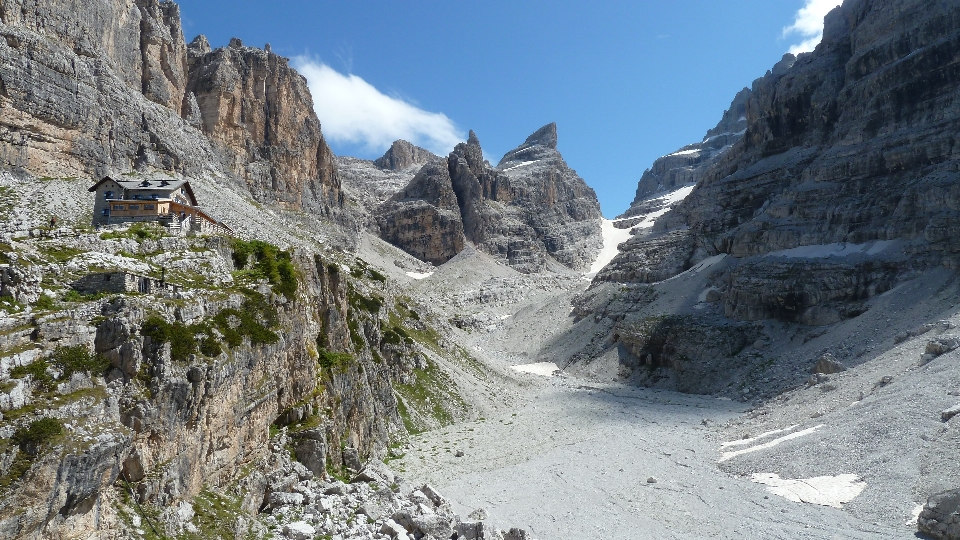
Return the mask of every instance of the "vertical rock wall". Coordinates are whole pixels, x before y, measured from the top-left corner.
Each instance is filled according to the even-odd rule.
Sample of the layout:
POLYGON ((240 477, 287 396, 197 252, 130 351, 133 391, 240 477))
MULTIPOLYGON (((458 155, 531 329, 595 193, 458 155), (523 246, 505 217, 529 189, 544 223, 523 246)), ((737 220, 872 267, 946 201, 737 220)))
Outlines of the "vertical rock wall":
POLYGON ((343 205, 340 183, 332 153, 323 138, 306 80, 288 65, 288 60, 265 50, 245 47, 235 38, 228 47, 212 50, 201 35, 189 47, 189 78, 187 99, 189 104, 195 103, 200 127, 205 134, 228 151, 230 165, 233 171, 244 179, 255 198, 262 202, 274 202, 295 210, 314 202, 326 213, 343 205))
POLYGON ((0 5, 0 130, 0 166, 18 168, 41 177, 96 177, 109 173, 155 169, 173 171, 194 178, 240 178, 258 201, 328 214, 342 208, 343 198, 332 152, 325 143, 305 80, 287 65, 287 60, 268 52, 238 45, 213 51, 200 39, 189 50, 183 39, 179 8, 174 2, 151 0, 37 2, 33 0, 11 0, 0 5))

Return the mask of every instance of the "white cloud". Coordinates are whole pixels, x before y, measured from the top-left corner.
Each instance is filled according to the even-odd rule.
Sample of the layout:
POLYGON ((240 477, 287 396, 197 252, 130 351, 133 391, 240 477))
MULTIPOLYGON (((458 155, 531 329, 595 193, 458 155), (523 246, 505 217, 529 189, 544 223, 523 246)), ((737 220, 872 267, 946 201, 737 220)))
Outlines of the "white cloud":
POLYGON ((428 149, 440 155, 448 154, 455 145, 465 139, 452 120, 442 113, 425 111, 399 98, 386 95, 360 77, 352 74, 342 74, 325 64, 306 57, 295 57, 293 61, 294 67, 306 77, 314 103, 314 108, 321 123, 324 136, 334 141, 361 145, 371 152, 384 152, 396 139, 403 139, 428 149))
POLYGON ((806 0, 806 4, 796 13, 794 23, 783 29, 783 36, 797 35, 804 39, 799 43, 790 46, 789 53, 796 54, 812 51, 821 40, 823 29, 823 19, 827 13, 842 3, 840 0, 806 0))

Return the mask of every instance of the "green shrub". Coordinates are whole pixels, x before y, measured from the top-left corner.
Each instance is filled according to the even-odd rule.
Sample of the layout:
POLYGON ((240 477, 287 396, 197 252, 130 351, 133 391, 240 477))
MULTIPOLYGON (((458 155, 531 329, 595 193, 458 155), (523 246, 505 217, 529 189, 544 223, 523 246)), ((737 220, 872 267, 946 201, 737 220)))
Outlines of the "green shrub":
POLYGON ((246 297, 240 309, 226 308, 217 313, 211 320, 188 325, 178 322, 169 323, 157 314, 147 318, 141 326, 141 334, 149 337, 157 343, 171 343, 171 358, 176 361, 184 362, 193 354, 198 353, 207 357, 216 357, 224 351, 213 329, 218 330, 229 347, 237 347, 243 343, 244 338, 249 338, 252 345, 269 344, 276 343, 280 337, 270 329, 276 327, 279 321, 276 311, 261 294, 251 290, 243 290, 246 297))
POLYGON ((105 373, 110 366, 110 362, 104 357, 98 354, 91 354, 85 346, 79 345, 78 346, 62 347, 57 347, 54 351, 50 358, 50 363, 56 368, 62 371, 62 378, 68 378, 77 372, 85 372, 95 375, 101 375, 105 373))
POLYGON ((397 345, 405 343, 411 345, 415 342, 401 326, 394 326, 385 330, 384 329, 382 342, 397 345))
POLYGON ((135 223, 125 230, 120 230, 108 231, 99 235, 102 240, 131 238, 140 243, 146 240, 158 240, 164 236, 164 230, 162 226, 156 223, 149 223, 144 222, 140 223, 135 223))
POLYGON ((348 291, 348 298, 351 306, 358 310, 364 310, 375 314, 379 312, 383 304, 383 299, 377 296, 374 296, 369 298, 365 297, 352 288, 348 291))
POLYGON ((103 375, 110 366, 109 361, 101 355, 93 355, 82 345, 66 347, 57 347, 50 357, 39 359, 28 365, 13 367, 10 372, 12 378, 21 379, 29 375, 36 384, 44 391, 52 391, 55 387, 56 380, 48 374, 47 369, 52 366, 61 373, 61 378, 66 379, 79 372, 87 372, 93 375, 103 375))
POLYGON ((321 349, 319 352, 319 356, 318 361, 321 367, 326 369, 342 371, 347 367, 354 362, 354 356, 348 353, 342 353, 329 351, 325 349, 321 349))
POLYGON ((53 418, 45 417, 31 422, 28 426, 17 429, 12 437, 12 441, 17 444, 26 453, 34 456, 38 455, 42 447, 63 432, 63 424, 58 420, 53 418))
POLYGON ((13 367, 10 372, 10 376, 15 379, 22 379, 29 375, 35 383, 37 383, 43 390, 48 391, 53 389, 55 380, 46 372, 50 364, 44 359, 39 359, 27 365, 13 367))
POLYGON ((255 259, 250 272, 253 277, 266 280, 273 285, 273 289, 275 293, 284 295, 287 299, 293 299, 298 287, 298 273, 292 262, 290 253, 264 241, 256 240, 246 241, 235 238, 232 243, 234 265, 240 270, 247 268, 252 255, 255 259))

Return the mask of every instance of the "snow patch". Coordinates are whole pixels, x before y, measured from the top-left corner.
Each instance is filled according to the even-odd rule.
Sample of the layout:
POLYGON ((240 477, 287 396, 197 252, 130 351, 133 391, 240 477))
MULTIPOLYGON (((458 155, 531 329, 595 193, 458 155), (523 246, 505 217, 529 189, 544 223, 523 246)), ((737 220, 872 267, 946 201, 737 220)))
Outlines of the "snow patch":
POLYGON ((640 222, 628 229, 620 229, 613 225, 618 222, 637 219, 642 216, 635 216, 613 220, 601 219, 601 229, 603 241, 603 247, 587 273, 583 274, 585 279, 591 279, 619 253, 619 245, 632 237, 631 231, 638 229, 651 228, 654 224, 656 219, 668 212, 675 204, 685 199, 693 190, 696 185, 688 185, 651 200, 660 202, 663 206, 658 210, 645 214, 640 222))
POLYGON ((518 164, 503 170, 502 172, 505 172, 510 171, 515 169, 533 164, 538 162, 541 160, 532 160, 534 161, 529 161, 518 164))
POLYGON ((772 448, 784 442, 811 434, 823 427, 823 423, 811 428, 796 432, 777 438, 766 443, 761 444, 744 449, 728 452, 724 452, 719 460, 721 462, 731 459, 737 456, 762 450, 772 448))
POLYGON ((754 482, 767 485, 768 491, 792 501, 840 508, 843 503, 847 503, 855 498, 863 491, 867 484, 854 474, 843 474, 835 476, 823 476, 805 479, 782 479, 775 473, 754 473, 750 479, 754 482))
POLYGON ((414 279, 421 280, 431 276, 435 272, 429 272, 424 273, 412 272, 406 272, 406 275, 414 279))
POLYGON ((799 427, 799 423, 782 429, 774 430, 763 433, 754 437, 721 443, 721 448, 725 448, 731 446, 739 446, 751 444, 755 442, 776 434, 792 431, 799 427))
POLYGON ((665 157, 674 156, 680 156, 694 154, 698 153, 702 150, 696 149, 692 149, 688 150, 683 150, 669 154, 665 157))
POLYGON ((549 377, 553 376, 555 372, 559 371, 559 367, 553 362, 539 362, 535 363, 510 366, 515 371, 549 377))
POLYGON ((631 238, 630 229, 620 229, 615 227, 613 220, 602 219, 601 226, 601 230, 603 241, 603 246, 600 252, 588 271, 584 276, 591 280, 596 274, 619 254, 619 245, 627 240, 631 238))

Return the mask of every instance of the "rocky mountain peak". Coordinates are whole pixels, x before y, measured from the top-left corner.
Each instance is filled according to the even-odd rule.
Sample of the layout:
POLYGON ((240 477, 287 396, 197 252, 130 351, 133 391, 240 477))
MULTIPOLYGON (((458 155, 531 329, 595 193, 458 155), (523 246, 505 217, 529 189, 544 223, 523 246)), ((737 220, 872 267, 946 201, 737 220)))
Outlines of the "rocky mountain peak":
POLYGON ((542 127, 529 136, 521 145, 504 155, 498 164, 496 168, 505 169, 524 163, 561 157, 557 149, 557 132, 556 123, 553 122, 542 127))
POLYGON ((196 36, 192 42, 188 44, 188 48, 193 52, 200 54, 206 54, 212 51, 212 48, 208 40, 205 35, 201 34, 196 36))
POLYGON ((428 150, 414 145, 404 140, 396 140, 381 158, 374 160, 374 164, 379 168, 394 171, 408 168, 415 165, 422 165, 441 158, 428 150))
POLYGON ((480 142, 475 133, 473 130, 470 130, 467 142, 468 145, 474 145, 479 146, 480 142))
POLYGON ((553 149, 557 149, 557 128, 555 122, 551 122, 537 130, 526 139, 524 144, 532 146, 535 145, 541 145, 553 149))

